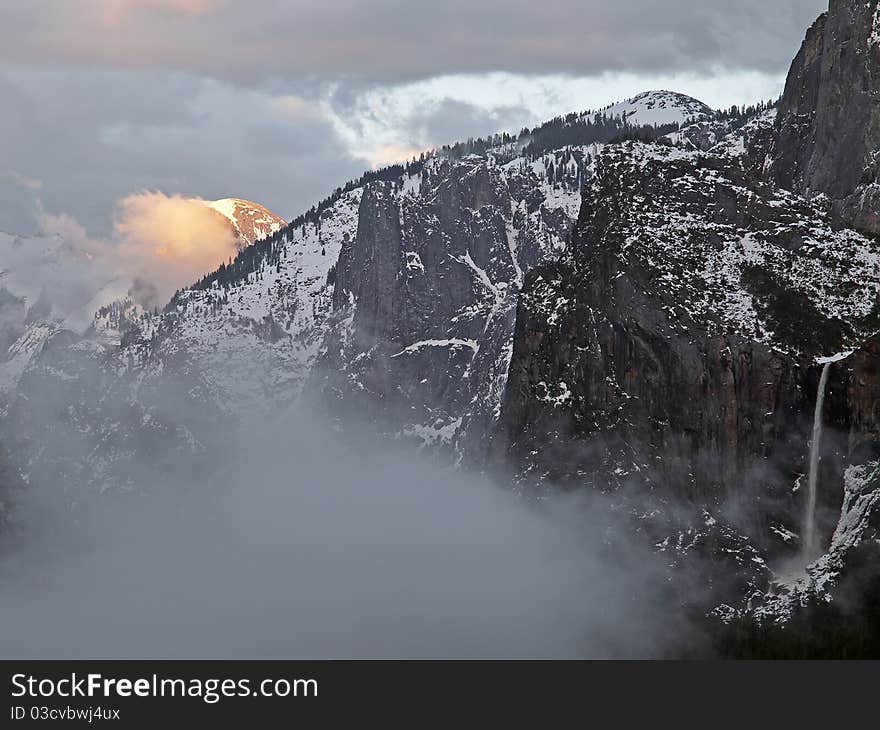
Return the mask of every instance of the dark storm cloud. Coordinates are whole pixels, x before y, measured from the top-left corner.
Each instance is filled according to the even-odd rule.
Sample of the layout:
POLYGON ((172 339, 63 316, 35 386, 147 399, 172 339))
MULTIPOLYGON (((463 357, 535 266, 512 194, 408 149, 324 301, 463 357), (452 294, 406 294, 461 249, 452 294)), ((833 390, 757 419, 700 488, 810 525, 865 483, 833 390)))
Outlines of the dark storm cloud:
POLYGON ((339 74, 391 79, 499 70, 527 73, 595 74, 607 71, 674 71, 716 66, 778 72, 786 67, 807 26, 827 5, 827 0, 614 0, 546 0, 413 2, 409 0, 335 0, 255 0, 245 3, 229 0, 32 0, 26 3, 5 3, 0 12, 0 61, 24 63, 59 63, 141 68, 172 68, 248 82, 276 75, 305 74, 339 74))
MULTIPOLYGON (((211 199, 230 196, 250 198, 290 219, 368 166, 395 162, 421 150, 463 138, 529 126, 549 116, 590 106, 576 91, 554 101, 552 83, 544 89, 548 104, 529 102, 510 85, 508 96, 456 95, 458 73, 513 72, 523 88, 539 88, 536 75, 561 74, 571 78, 602 78, 602 73, 618 71, 644 76, 687 71, 713 78, 732 68, 760 70, 782 77, 806 29, 826 0, 745 0, 739 3, 674 0, 550 0, 546 2, 449 2, 266 0, 29 0, 0 6, 0 229, 29 233, 38 228, 41 213, 70 213, 97 237, 111 231, 113 204, 123 197, 146 189, 211 199), (406 82, 430 83, 444 78, 427 92, 397 94, 406 82)), ((624 96, 611 80, 599 103, 610 103, 624 96)), ((498 89, 491 77, 483 75, 484 87, 498 89)))
POLYGON ((289 218, 365 166, 346 151, 329 119, 307 104, 295 102, 296 97, 278 97, 232 87, 206 78, 176 72, 37 69, 29 66, 0 67, 0 94, 9 101, 0 117, 0 228, 20 232, 33 232, 40 210, 71 213, 92 232, 104 236, 111 225, 110 212, 118 198, 140 190, 158 190, 213 199, 232 196, 253 199, 289 218))

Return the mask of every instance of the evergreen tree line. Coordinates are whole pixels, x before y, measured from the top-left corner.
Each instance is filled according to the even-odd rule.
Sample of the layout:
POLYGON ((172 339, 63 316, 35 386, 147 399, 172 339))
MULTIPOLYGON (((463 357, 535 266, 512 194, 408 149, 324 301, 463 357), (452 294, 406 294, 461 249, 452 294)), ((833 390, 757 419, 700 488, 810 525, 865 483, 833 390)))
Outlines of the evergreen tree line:
POLYGON ((720 121, 724 121, 731 120, 744 122, 756 115, 777 107, 779 103, 779 99, 775 100, 762 101, 756 104, 745 106, 739 106, 735 105, 725 109, 716 111, 713 118, 720 121))

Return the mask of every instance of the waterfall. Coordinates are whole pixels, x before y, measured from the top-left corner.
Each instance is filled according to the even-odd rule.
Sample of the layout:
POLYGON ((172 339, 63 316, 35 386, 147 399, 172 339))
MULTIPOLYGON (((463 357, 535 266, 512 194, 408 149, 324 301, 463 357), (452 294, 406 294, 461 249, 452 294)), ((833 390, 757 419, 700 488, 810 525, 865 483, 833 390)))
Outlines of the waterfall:
POLYGON ((825 394, 830 370, 832 363, 827 361, 823 368, 817 392, 812 439, 810 450, 809 477, 807 502, 805 510, 803 550, 804 556, 809 560, 813 559, 818 553, 818 544, 816 532, 816 514, 821 441, 823 425, 823 415, 825 394))

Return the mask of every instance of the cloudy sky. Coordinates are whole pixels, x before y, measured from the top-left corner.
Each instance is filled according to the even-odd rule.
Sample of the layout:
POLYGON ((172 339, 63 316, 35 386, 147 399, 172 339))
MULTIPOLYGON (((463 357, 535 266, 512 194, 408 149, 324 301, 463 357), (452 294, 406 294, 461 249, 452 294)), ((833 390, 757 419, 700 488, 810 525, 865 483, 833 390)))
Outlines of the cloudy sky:
POLYGON ((160 0, 0 0, 0 230, 18 233, 74 228, 83 236, 110 236, 123 199, 145 191, 210 199, 231 196, 253 199, 289 220, 343 182, 369 167, 402 159, 417 151, 462 138, 528 126, 560 113, 598 107, 650 88, 669 88, 697 96, 715 107, 778 96, 789 64, 809 24, 827 5, 827 0, 503 0, 160 0))

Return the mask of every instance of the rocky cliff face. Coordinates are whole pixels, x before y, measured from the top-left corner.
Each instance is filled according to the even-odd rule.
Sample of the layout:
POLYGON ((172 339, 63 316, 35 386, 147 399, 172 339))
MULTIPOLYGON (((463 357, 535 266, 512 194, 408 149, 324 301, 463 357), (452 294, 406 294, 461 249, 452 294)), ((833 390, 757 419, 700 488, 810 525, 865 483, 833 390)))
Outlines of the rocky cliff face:
POLYGON ((877 0, 832 0, 828 13, 822 16, 810 30, 791 68, 780 107, 777 142, 769 158, 769 174, 780 186, 808 195, 827 194, 834 201, 836 210, 856 228, 880 234, 880 55, 880 7, 877 0))
POLYGON ((549 154, 527 167, 521 158, 509 161, 496 152, 453 160, 432 161, 423 170, 417 194, 388 183, 376 183, 364 190, 356 233, 343 244, 336 270, 334 308, 339 325, 328 333, 310 390, 324 393, 336 410, 354 408, 376 420, 396 436, 412 437, 419 446, 435 446, 462 453, 477 445, 462 436, 476 420, 496 417, 508 367, 516 295, 525 269, 557 256, 563 249, 578 206, 577 180, 589 166, 584 148, 549 154), (546 169, 551 165, 569 166, 569 170, 556 184, 546 181, 546 169))
MULTIPOLYGON (((539 264, 556 260, 565 249, 580 203, 580 186, 593 175, 593 164, 606 142, 619 135, 636 131, 649 135, 705 122, 714 116, 707 106, 687 96, 666 92, 648 92, 594 114, 570 115, 542 126, 514 143, 496 144, 461 157, 435 157, 426 161, 417 186, 411 182, 374 184, 363 191, 356 232, 343 245, 335 272, 334 309, 336 324, 329 332, 308 391, 322 393, 332 408, 364 413, 389 434, 438 451, 457 462, 483 463, 488 455, 488 435, 495 431, 510 364, 517 297, 526 273, 539 264)), ((741 125, 732 120, 725 121, 726 131, 741 125)))
POLYGON ((827 545, 839 520, 846 466, 864 462, 859 447, 876 443, 875 416, 870 413, 874 383, 872 346, 864 344, 880 323, 880 261, 873 241, 844 227, 822 201, 811 203, 761 181, 750 153, 764 137, 759 123, 742 145, 725 140, 706 153, 632 142, 606 149, 588 186, 568 257, 557 265, 540 267, 528 275, 518 309, 514 349, 496 449, 498 461, 520 464, 517 477, 525 489, 559 482, 572 488, 588 486, 619 495, 625 505, 638 493, 638 518, 664 548, 683 544, 676 534, 693 532, 714 541, 717 559, 745 548, 729 544, 733 534, 755 551, 748 559, 755 571, 744 584, 752 589, 768 579, 766 568, 793 553, 801 527, 810 434, 821 358, 858 349, 857 355, 835 366, 823 417, 828 429, 822 465, 821 529, 827 545))
POLYGON ((876 538, 880 514, 877 349, 880 261, 874 234, 880 232, 878 197, 880 14, 877 2, 840 1, 813 25, 792 67, 778 115, 766 112, 734 130, 725 120, 702 120, 664 137, 665 148, 631 143, 606 149, 587 188, 571 248, 561 262, 536 268, 527 276, 517 312, 513 355, 494 454, 497 463, 513 464, 523 490, 554 484, 608 491, 675 564, 709 557, 715 575, 740 576, 715 594, 730 602, 738 592, 760 616, 786 616, 797 596, 830 590, 856 546, 876 538), (797 579, 788 580, 787 560, 798 554, 820 370, 833 361, 821 420, 824 428, 819 476, 818 521, 825 554, 797 579), (738 569, 724 563, 736 554, 738 569))

